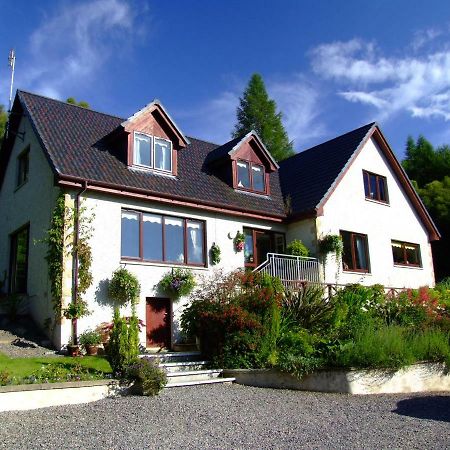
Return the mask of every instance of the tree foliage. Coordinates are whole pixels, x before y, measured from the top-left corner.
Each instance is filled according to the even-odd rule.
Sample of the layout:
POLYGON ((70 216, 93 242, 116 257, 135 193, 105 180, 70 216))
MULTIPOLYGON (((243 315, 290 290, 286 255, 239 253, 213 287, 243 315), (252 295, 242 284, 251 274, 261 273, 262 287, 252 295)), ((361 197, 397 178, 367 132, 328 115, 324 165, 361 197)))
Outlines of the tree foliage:
POLYGON ((450 246, 450 147, 446 145, 436 148, 421 135, 415 142, 412 137, 408 137, 406 148, 406 157, 402 164, 408 175, 412 180, 416 189, 439 229, 442 236, 441 240, 433 243, 433 255, 437 280, 450 275, 450 264, 447 253, 450 246))
POLYGON ((255 73, 252 76, 240 100, 240 104, 237 110, 237 118, 238 122, 233 133, 233 137, 241 137, 248 133, 252 130, 256 131, 273 157, 278 161, 285 159, 294 154, 293 146, 282 124, 282 112, 276 112, 277 107, 275 101, 270 99, 267 93, 264 82, 261 75, 255 73))
POLYGON ((5 110, 4 106, 0 104, 0 146, 1 146, 6 127, 6 125, 8 118, 7 112, 5 110))
POLYGON ((66 103, 72 104, 78 106, 88 109, 90 109, 90 106, 88 102, 82 100, 80 101, 75 101, 77 100, 73 97, 69 97, 68 99, 67 97, 66 103))

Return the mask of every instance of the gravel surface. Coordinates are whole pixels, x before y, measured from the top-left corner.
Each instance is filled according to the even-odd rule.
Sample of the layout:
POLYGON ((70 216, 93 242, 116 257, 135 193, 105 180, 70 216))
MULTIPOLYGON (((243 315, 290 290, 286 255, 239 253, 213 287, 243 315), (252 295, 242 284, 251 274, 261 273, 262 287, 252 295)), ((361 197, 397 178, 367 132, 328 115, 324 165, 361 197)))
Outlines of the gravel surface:
POLYGON ((92 404, 49 408, 31 411, 0 413, 0 449, 135 449, 139 448, 190 449, 242 449, 247 448, 266 449, 323 449, 365 449, 396 448, 439 449, 450 448, 450 393, 426 395, 405 394, 400 395, 355 396, 253 388, 235 385, 207 385, 191 387, 167 389, 157 398, 129 397, 106 399, 92 404))
POLYGON ((47 337, 42 334, 29 316, 20 316, 16 322, 11 322, 5 317, 0 315, 0 353, 4 354, 11 357, 32 357, 55 356, 55 351, 47 337), (21 339, 22 343, 25 341, 33 344, 33 347, 14 344, 17 339, 21 339))

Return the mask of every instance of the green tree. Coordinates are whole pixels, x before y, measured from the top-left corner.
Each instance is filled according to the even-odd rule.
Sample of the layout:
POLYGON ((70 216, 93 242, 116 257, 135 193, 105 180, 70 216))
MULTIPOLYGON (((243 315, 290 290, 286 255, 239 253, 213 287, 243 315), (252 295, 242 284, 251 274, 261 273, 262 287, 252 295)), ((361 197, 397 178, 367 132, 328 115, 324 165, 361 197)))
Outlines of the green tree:
POLYGON ((0 146, 1 146, 3 139, 6 127, 6 125, 8 118, 7 112, 5 110, 4 106, 0 104, 0 146))
POLYGON ((435 272, 438 280, 450 275, 450 261, 448 257, 448 248, 450 248, 450 147, 446 145, 435 148, 424 136, 419 136, 416 142, 412 137, 408 137, 406 147, 406 156, 402 164, 408 175, 412 179, 414 187, 421 197, 441 233, 441 240, 432 243, 435 272))
POLYGON ((69 97, 68 99, 67 97, 66 103, 72 104, 75 105, 88 109, 90 109, 90 106, 88 102, 82 100, 82 101, 77 102, 75 98, 73 97, 69 97))
POLYGON ((237 118, 238 122, 233 133, 233 137, 239 137, 244 135, 252 130, 256 131, 273 157, 278 161, 285 159, 294 154, 293 145, 289 139, 281 121, 282 117, 282 112, 276 112, 277 107, 275 101, 270 99, 267 93, 264 82, 261 75, 255 73, 252 76, 240 100, 240 104, 237 110, 237 118))
POLYGON ((406 149, 406 159, 401 163, 411 179, 417 182, 420 189, 427 184, 435 180, 441 180, 446 176, 450 176, 450 147, 446 145, 435 149, 431 143, 423 136, 419 136, 416 143, 410 135, 407 140, 406 149))

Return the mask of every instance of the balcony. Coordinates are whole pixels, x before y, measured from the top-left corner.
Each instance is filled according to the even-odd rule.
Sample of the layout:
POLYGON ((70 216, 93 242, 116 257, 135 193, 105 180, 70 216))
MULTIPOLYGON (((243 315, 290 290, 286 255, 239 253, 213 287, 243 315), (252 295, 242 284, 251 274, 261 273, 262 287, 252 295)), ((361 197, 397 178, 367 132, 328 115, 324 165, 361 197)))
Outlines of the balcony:
POLYGON ((304 257, 281 254, 273 253, 267 253, 267 259, 254 270, 256 272, 261 272, 280 278, 286 289, 294 290, 304 283, 313 283, 317 284, 321 283, 320 270, 319 261, 315 258, 304 257))

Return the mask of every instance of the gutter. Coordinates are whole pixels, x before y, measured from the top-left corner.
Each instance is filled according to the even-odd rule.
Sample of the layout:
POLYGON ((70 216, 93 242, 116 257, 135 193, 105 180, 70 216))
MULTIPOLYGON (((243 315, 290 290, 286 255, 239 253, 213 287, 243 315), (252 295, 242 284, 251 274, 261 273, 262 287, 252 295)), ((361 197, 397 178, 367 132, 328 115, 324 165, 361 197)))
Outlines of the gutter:
MULTIPOLYGON (((88 185, 87 181, 83 181, 83 188, 76 194, 75 207, 75 218, 74 225, 75 231, 74 246, 75 250, 74 255, 74 266, 73 275, 74 279, 73 288, 73 296, 72 301, 76 306, 78 299, 78 275, 79 271, 78 266, 79 261, 78 254, 78 247, 80 230, 79 229, 80 196, 87 190, 88 185)), ((77 318, 72 318, 72 335, 74 340, 73 343, 74 345, 78 345, 77 325, 77 318)))

